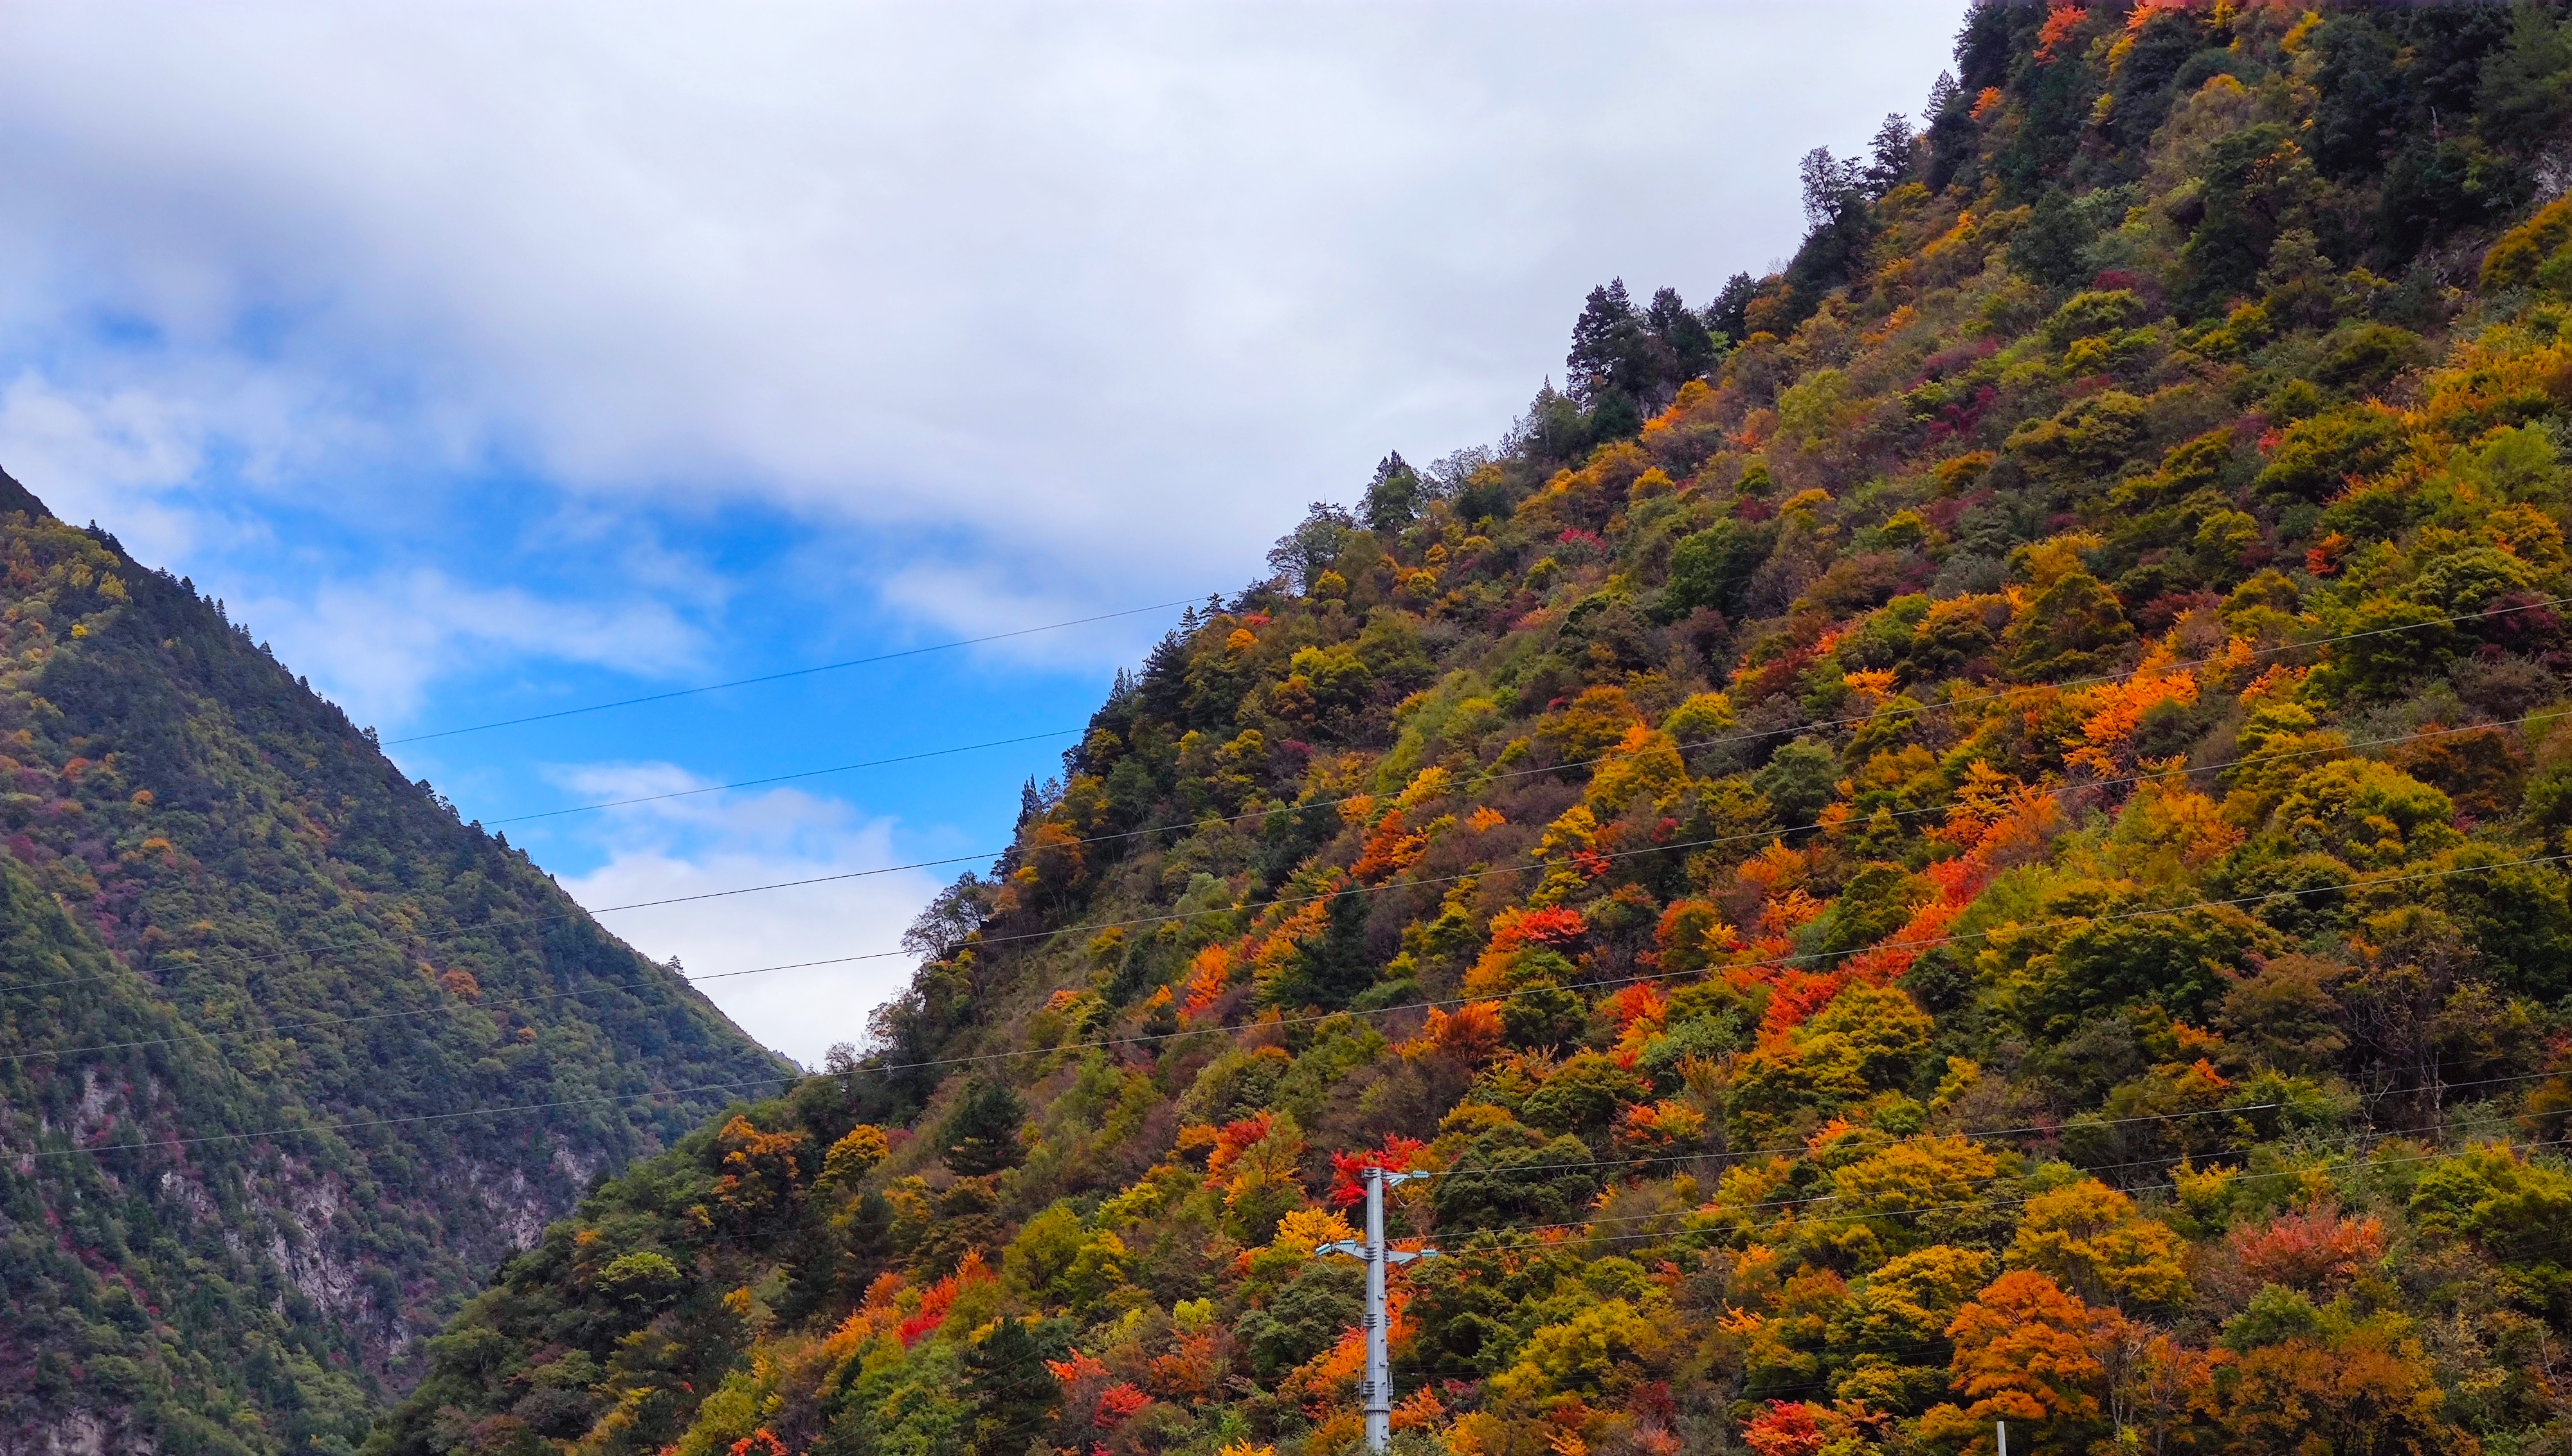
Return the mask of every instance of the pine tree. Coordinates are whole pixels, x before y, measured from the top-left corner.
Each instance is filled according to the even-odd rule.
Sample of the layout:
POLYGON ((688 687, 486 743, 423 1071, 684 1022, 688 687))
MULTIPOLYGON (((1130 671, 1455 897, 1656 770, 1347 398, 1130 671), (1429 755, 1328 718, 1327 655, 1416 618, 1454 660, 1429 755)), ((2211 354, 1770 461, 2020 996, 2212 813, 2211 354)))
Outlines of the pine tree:
POLYGON ((968 1087, 940 1130, 941 1155, 953 1171, 969 1177, 998 1172, 1015 1164, 1019 1155, 1016 1134, 1025 1117, 1025 1105, 1010 1089, 1000 1084, 980 1080, 968 1087))
POLYGON ((1365 523, 1370 530, 1381 533, 1393 532, 1410 523, 1418 514, 1425 494, 1420 477, 1398 452, 1391 452, 1379 463, 1364 495, 1361 509, 1365 523))
POLYGON ((964 1388, 976 1411, 970 1449, 974 1456, 1022 1456, 1052 1425, 1060 1399, 1059 1387, 1044 1365, 1043 1353, 1026 1320, 1004 1316, 966 1354, 964 1388))
POLYGON ((1184 708, 1190 645, 1200 624, 1193 606, 1184 615, 1180 627, 1165 636, 1147 653, 1139 687, 1139 709, 1145 715, 1174 722, 1184 708))
POLYGON ((1737 343, 1747 337, 1746 309, 1758 291, 1758 282, 1745 270, 1729 276, 1714 302, 1707 306, 1705 317, 1708 328, 1728 343, 1737 343))
POLYGON ((1568 358, 1573 395, 1595 409, 1616 394, 1637 405, 1651 398, 1666 370, 1662 347, 1634 306, 1620 277, 1593 289, 1575 326, 1568 358))
POLYGON ((1868 190, 1879 199, 1909 180, 1915 164, 1915 136, 1907 120, 1899 112, 1887 116, 1870 142, 1871 160, 1865 174, 1868 190))

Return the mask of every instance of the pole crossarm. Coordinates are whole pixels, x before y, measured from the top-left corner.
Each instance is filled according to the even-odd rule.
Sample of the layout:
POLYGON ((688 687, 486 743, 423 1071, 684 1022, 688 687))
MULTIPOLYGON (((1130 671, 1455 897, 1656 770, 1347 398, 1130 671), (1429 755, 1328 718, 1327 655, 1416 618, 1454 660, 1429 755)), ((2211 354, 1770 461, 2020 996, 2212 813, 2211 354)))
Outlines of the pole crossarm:
POLYGON ((1385 1246, 1383 1201, 1385 1188, 1433 1176, 1431 1171, 1397 1172, 1371 1167, 1363 1170, 1366 1196, 1366 1237, 1337 1240, 1315 1246, 1313 1255, 1343 1255, 1362 1259, 1366 1266, 1366 1303, 1361 1326, 1365 1335, 1366 1362, 1361 1391, 1364 1404, 1366 1445, 1369 1453, 1384 1453, 1390 1444, 1391 1384, 1389 1364, 1389 1328, 1385 1272, 1388 1266, 1399 1266, 1425 1258, 1443 1256, 1440 1249, 1395 1250, 1385 1246))

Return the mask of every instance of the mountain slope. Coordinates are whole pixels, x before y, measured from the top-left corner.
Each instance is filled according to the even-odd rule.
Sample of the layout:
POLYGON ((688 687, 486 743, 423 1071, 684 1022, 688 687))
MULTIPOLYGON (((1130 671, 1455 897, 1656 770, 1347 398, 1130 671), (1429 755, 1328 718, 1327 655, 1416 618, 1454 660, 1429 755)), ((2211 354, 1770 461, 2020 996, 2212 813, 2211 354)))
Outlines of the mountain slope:
POLYGON ((133 563, 110 538, 54 521, 24 488, 0 475, 0 895, 6 898, 0 996, 0 1450, 327 1451, 347 1449, 387 1391, 408 1381, 418 1342, 506 1251, 525 1244, 596 1177, 652 1151, 734 1097, 773 1089, 780 1067, 692 990, 602 933, 541 871, 394 771, 372 742, 185 585, 133 563), (479 1110, 559 1103, 515 1116, 479 1110))
POLYGON ((1388 457, 1356 510, 1318 508, 1272 555, 1280 576, 1188 620, 1104 706, 988 880, 963 880, 916 928, 930 956, 861 1059, 700 1131, 594 1194, 439 1336, 429 1376, 371 1440, 376 1452, 1212 1456, 1355 1449, 1357 1271, 1327 1256, 1363 1163, 1418 1169, 1395 1223, 1447 1251, 1397 1278, 1398 1445, 1470 1456, 1986 1452, 2002 1418, 2020 1451, 2537 1452, 2571 1445, 2572 1223, 2572 32, 2563 7, 1974 6, 1924 126, 1889 124, 1867 160, 1806 159, 1812 235, 1778 275, 1736 278, 1706 310, 1603 285, 1574 329, 1571 392, 1544 391, 1505 443, 1419 471, 1388 457))

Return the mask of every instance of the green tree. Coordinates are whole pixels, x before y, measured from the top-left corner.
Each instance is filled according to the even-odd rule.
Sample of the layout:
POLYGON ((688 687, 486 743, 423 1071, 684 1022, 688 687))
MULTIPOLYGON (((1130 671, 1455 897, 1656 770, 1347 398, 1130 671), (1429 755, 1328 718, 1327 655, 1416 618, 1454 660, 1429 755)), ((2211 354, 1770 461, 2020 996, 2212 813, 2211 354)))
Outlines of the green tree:
POLYGON ((1807 826, 1835 796, 1840 772, 1838 759, 1826 745, 1810 737, 1799 737, 1777 749, 1768 762, 1753 778, 1753 785, 1766 799, 1782 825, 1791 828, 1807 826))
POLYGON ((1027 1320, 1004 1316, 972 1344, 964 1359, 964 1390, 974 1409, 970 1449, 972 1456, 1022 1456, 1051 1429, 1061 1398, 1059 1386, 1045 1366, 1042 1349, 1027 1320))
POLYGON ((1727 519, 1679 541, 1673 548, 1659 610, 1665 618, 1678 618, 1701 607, 1727 612, 1737 610, 1742 594, 1767 552, 1767 544, 1751 530, 1727 519))
POLYGON ((2212 149, 2204 185, 2202 218, 2180 255, 2184 270, 2183 299, 2198 312, 2215 311, 2228 299, 2252 289, 2278 234, 2304 223, 2315 184, 2311 165, 2281 125, 2261 123, 2221 138, 2212 149))
POLYGON ((2083 258, 2092 233, 2081 217, 2068 190, 2051 187, 2037 201, 2028 220, 2011 239, 2008 250, 2009 262, 2018 272, 2052 290, 2074 289, 2089 278, 2083 258))
POLYGON ((2011 676, 2029 682, 2074 675, 2094 675, 2110 668, 2113 654, 2135 636, 2114 593, 2087 572, 2073 571, 2044 590, 2011 624, 2004 638, 2011 676))
POLYGON ((1364 493, 1361 511, 1362 518, 1370 530, 1382 533, 1396 532, 1416 518, 1425 500, 1425 489, 1419 476, 1398 452, 1392 452, 1380 462, 1364 493))
POLYGON ((1253 1368, 1266 1380, 1296 1367, 1335 1344, 1358 1321, 1363 1309, 1364 1274, 1357 1260, 1322 1256, 1311 1261, 1293 1277, 1266 1309, 1244 1315, 1238 1329, 1253 1368))
POLYGON ((1349 531, 1356 527, 1355 519, 1342 507, 1324 501, 1310 504, 1305 519, 1274 545, 1267 556, 1268 566, 1300 592, 1309 593, 1339 557, 1349 531))
POLYGON ((955 1172, 970 1177, 990 1174, 1015 1165, 1021 1156, 1016 1135, 1026 1116, 1024 1104, 1006 1085, 978 1079, 968 1085, 953 1111, 940 1127, 938 1145, 943 1159, 955 1172))

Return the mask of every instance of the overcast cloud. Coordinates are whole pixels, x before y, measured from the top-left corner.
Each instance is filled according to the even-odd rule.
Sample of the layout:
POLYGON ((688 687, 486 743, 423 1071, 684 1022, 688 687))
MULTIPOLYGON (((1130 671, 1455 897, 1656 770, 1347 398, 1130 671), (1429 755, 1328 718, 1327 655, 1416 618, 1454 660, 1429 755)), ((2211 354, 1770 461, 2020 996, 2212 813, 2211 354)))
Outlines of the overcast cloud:
POLYGON ((6 322, 35 386, 128 446, 92 490, 113 497, 190 483, 192 456, 220 439, 266 487, 295 493, 317 472, 399 485, 506 456, 570 491, 684 503, 751 495, 832 521, 966 532, 936 555, 968 575, 990 550, 1096 585, 1183 547, 1240 562, 1296 496, 1340 488, 1358 458, 1399 442, 1426 453, 1489 437, 1555 359, 1581 289, 1615 270, 1699 296, 1792 243, 1795 156, 1818 141, 1854 147, 1888 98, 1915 102, 1954 17, 1939 5, 1085 7, 13 6, 0 62, 0 127, 53 145, 9 147, 6 322))

